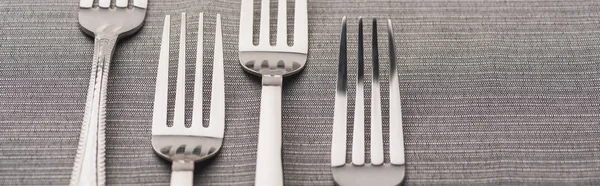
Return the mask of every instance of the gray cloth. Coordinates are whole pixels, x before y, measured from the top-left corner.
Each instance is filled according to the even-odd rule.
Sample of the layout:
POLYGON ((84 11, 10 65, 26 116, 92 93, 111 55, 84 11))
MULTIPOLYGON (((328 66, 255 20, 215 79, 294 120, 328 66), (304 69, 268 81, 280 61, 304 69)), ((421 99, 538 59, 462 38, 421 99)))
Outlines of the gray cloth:
MULTIPOLYGON (((342 15, 349 17, 350 79, 349 121, 352 121, 355 82, 357 18, 392 18, 395 25, 401 87, 407 165, 406 185, 600 185, 600 3, 595 0, 561 1, 527 0, 476 0, 428 1, 411 0, 347 1, 309 0, 310 55, 306 69, 297 76, 286 79, 283 94, 283 158, 285 185, 334 185, 330 170, 330 148, 340 25, 342 15)), ((209 100, 214 23, 216 13, 223 14, 226 82, 226 122, 225 139, 221 153, 214 160, 196 165, 195 185, 253 185, 260 101, 260 80, 244 72, 238 64, 237 49, 240 0, 209 1, 205 0, 150 0, 145 27, 136 35, 119 43, 110 74, 107 116, 106 179, 108 185, 168 185, 171 165, 154 154, 150 142, 155 76, 164 15, 171 14, 173 23, 172 56, 176 57, 179 19, 180 12, 188 12, 188 91, 192 92, 198 12, 206 12, 205 100, 209 100)), ((93 40, 79 31, 77 16, 77 0, 3 0, 0 4, 0 185, 68 185, 79 136, 91 66, 93 40)), ((384 19, 379 23, 383 87, 383 106, 388 103, 387 76, 389 69, 384 19)), ((365 26, 367 83, 371 82, 371 24, 369 20, 365 26)), ((171 77, 169 115, 172 119, 176 63, 175 57, 171 62, 171 77)), ((205 122, 208 122, 208 101, 204 104, 205 122)), ((387 126, 388 108, 384 107, 384 126, 387 126)), ((187 106, 191 112, 192 97, 188 95, 187 106)), ((367 84, 367 98, 371 87, 367 84)))

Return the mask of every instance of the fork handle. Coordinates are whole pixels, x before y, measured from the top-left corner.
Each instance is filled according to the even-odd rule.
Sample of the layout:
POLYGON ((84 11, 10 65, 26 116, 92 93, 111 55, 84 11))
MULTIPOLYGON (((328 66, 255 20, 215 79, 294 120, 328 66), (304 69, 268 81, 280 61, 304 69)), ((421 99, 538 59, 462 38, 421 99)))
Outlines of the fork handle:
POLYGON ((172 166, 172 171, 171 175, 170 186, 193 186, 193 175, 194 167, 195 165, 193 161, 173 161, 172 166))
POLYGON ((264 75, 262 78, 262 89, 259 131, 256 168, 255 183, 256 186, 283 186, 283 175, 281 157, 282 136, 281 117, 282 80, 283 80, 282 76, 276 76, 264 75))
POLYGON ((92 69, 87 95, 84 115, 77 153, 73 170, 71 177, 70 186, 90 186, 105 185, 105 174, 104 170, 105 162, 105 122, 107 87, 108 74, 112 55, 118 37, 96 36, 95 41, 92 69))

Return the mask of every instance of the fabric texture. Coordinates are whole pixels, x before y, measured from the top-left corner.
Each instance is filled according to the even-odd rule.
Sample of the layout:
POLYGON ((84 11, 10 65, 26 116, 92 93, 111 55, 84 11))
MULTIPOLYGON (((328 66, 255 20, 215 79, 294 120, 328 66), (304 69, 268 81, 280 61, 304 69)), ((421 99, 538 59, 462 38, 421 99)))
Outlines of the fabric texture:
MULTIPOLYGON (((309 0, 309 60, 303 73, 286 79, 283 91, 283 158, 285 185, 334 185, 330 170, 330 150, 341 17, 349 16, 349 122, 352 118, 356 69, 356 45, 358 16, 365 17, 366 90, 368 111, 371 86, 371 18, 380 18, 379 25, 383 106, 388 103, 387 79, 389 69, 384 19, 391 18, 394 25, 399 66, 406 153, 406 185, 600 185, 600 2, 595 0, 560 1, 532 0, 309 0)), ((260 96, 260 79, 241 70, 237 53, 240 0, 150 0, 144 28, 140 32, 118 43, 110 71, 107 113, 106 185, 169 185, 170 164, 153 153, 150 138, 155 79, 164 15, 172 15, 172 36, 171 43, 169 122, 173 109, 179 20, 181 12, 188 12, 187 58, 188 118, 190 123, 198 13, 205 12, 204 121, 208 123, 212 53, 216 13, 223 15, 226 82, 226 122, 225 139, 221 153, 213 160, 196 164, 195 185, 253 185, 258 131, 260 96)), ((0 4, 0 185, 68 185, 78 142, 93 54, 93 39, 80 32, 77 18, 78 0, 3 0, 0 4)), ((384 126, 387 126, 388 108, 383 107, 384 126)), ((366 124, 371 121, 367 110, 366 124)))

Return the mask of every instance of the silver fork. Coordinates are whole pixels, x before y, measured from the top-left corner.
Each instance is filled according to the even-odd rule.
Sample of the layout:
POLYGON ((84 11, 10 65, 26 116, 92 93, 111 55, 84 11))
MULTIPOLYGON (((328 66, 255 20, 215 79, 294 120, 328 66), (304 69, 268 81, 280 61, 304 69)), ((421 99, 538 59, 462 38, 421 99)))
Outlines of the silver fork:
POLYGON ((364 124, 364 68, 362 18, 359 20, 358 61, 356 97, 352 150, 352 163, 346 163, 346 141, 347 87, 347 29, 346 16, 342 21, 342 29, 340 47, 339 65, 334 114, 331 157, 333 177, 336 183, 343 186, 357 186, 372 185, 385 186, 400 185, 404 179, 405 173, 405 164, 403 135, 400 98, 398 74, 396 68, 396 58, 391 20, 388 19, 388 39, 390 58, 390 81, 389 124, 390 138, 389 145, 390 163, 384 163, 384 147, 383 143, 379 77, 379 58, 377 36, 377 22, 373 18, 373 33, 372 37, 373 51, 373 72, 371 108, 371 144, 370 149, 371 163, 365 163, 364 124))
POLYGON ((266 186, 274 186, 283 185, 283 180, 281 156, 281 98, 283 77, 292 75, 301 71, 306 63, 308 51, 308 31, 307 0, 295 0, 294 42, 293 46, 288 46, 287 39, 287 14, 286 10, 287 0, 278 0, 277 36, 276 45, 272 47, 269 42, 269 36, 270 0, 261 0, 261 10, 259 43, 256 47, 253 43, 253 0, 242 0, 239 34, 239 58, 242 67, 245 71, 262 77, 262 87, 260 119, 255 180, 255 185, 266 186))
POLYGON ((80 8, 78 17, 80 26, 83 32, 95 38, 94 55, 93 59, 91 76, 88 89, 84 117, 78 147, 70 182, 71 186, 79 185, 84 186, 105 185, 105 123, 107 87, 107 83, 111 58, 118 39, 131 35, 138 31, 142 26, 145 18, 147 5, 147 0, 134 0, 130 5, 128 0, 96 0, 97 4, 95 5, 94 0, 80 0, 80 8))
POLYGON ((197 51, 192 122, 190 127, 185 127, 185 68, 186 14, 182 12, 181 27, 175 105, 173 126, 168 127, 167 122, 168 80, 169 59, 170 15, 165 17, 159 63, 157 73, 155 97, 152 130, 152 143, 154 151, 163 158, 172 161, 172 173, 170 185, 175 186, 191 186, 193 182, 193 172, 195 162, 205 160, 214 156, 218 153, 221 147, 224 135, 225 119, 224 66, 221 21, 221 17, 217 13, 213 67, 213 72, 211 96, 210 119, 208 127, 203 127, 202 104, 202 92, 203 30, 203 14, 200 13, 197 51))

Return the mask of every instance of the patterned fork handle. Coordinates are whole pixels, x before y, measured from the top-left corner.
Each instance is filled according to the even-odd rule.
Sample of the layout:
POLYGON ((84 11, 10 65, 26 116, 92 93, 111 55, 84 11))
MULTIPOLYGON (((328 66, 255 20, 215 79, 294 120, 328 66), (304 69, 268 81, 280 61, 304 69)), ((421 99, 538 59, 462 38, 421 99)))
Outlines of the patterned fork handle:
POLYGON ((105 149, 105 125, 106 105, 108 72, 109 72, 111 57, 116 44, 116 36, 105 36, 104 38, 98 37, 95 40, 94 55, 92 69, 87 96, 86 103, 79 144, 83 149, 79 148, 76 159, 76 165, 80 165, 79 170, 72 173, 74 174, 78 171, 79 175, 73 175, 72 180, 78 177, 79 181, 72 181, 70 185, 77 185, 73 183, 81 185, 94 185, 104 183, 105 175, 104 169, 105 149))
POLYGON ((147 0, 134 0, 129 8, 129 1, 125 0, 116 0, 115 6, 111 6, 111 0, 98 0, 96 5, 93 0, 80 0, 80 8, 78 17, 81 28, 86 34, 95 37, 95 43, 92 67, 87 95, 86 104, 79 141, 77 153, 70 181, 70 185, 75 186, 86 186, 105 185, 105 173, 104 169, 105 165, 105 130, 106 124, 105 120, 106 112, 107 83, 111 60, 118 38, 130 35, 138 31, 142 27, 146 12, 147 0))

